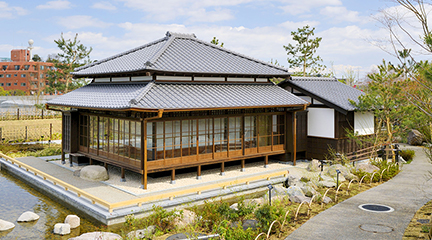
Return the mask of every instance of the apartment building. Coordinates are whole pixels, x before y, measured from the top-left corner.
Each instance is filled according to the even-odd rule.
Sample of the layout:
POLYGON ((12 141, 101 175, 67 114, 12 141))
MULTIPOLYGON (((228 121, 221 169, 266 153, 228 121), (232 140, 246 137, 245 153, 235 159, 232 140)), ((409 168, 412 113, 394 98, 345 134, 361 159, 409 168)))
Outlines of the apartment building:
POLYGON ((0 62, 0 87, 4 87, 4 90, 12 91, 20 90, 24 91, 28 94, 32 95, 38 93, 39 91, 43 93, 46 85, 48 85, 48 79, 47 81, 48 74, 47 72, 54 67, 53 63, 45 62, 35 62, 31 60, 31 52, 27 49, 15 49, 11 51, 11 55, 10 59, 3 58, 0 62))

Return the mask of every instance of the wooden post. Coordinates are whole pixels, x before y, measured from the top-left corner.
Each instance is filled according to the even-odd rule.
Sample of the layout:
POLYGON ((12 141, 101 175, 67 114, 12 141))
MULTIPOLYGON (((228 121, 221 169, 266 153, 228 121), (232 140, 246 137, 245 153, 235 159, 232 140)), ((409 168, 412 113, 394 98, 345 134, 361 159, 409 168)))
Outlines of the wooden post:
POLYGON ((41 112, 41 118, 44 119, 44 109, 42 109, 41 112))
POLYGON ((125 170, 122 166, 121 171, 121 177, 120 182, 126 182, 125 175, 125 170))
POLYGON ((171 184, 175 184, 175 169, 172 169, 171 172, 171 184))
POLYGON ((267 168, 268 166, 268 155, 266 155, 265 158, 265 162, 264 167, 267 168))
POLYGON ((20 116, 19 112, 19 108, 17 108, 17 120, 19 120, 20 116))
POLYGON ((28 135, 28 126, 25 126, 25 141, 27 141, 28 135))
POLYGON ((296 144, 297 136, 297 123, 296 112, 293 112, 293 153, 292 155, 293 165, 296 166, 296 162, 297 142, 296 144))
POLYGON ((65 137, 64 130, 64 126, 65 122, 64 118, 64 114, 62 111, 62 134, 61 151, 61 163, 64 164, 65 164, 65 160, 64 143, 65 137))
POLYGON ((197 179, 200 180, 202 179, 201 174, 201 166, 200 164, 197 168, 197 179))
POLYGON ((221 165, 221 171, 220 175, 223 176, 225 175, 224 168, 224 162, 222 162, 221 165))
POLYGON ((2 127, 0 127, 0 141, 3 142, 2 133, 2 127))
POLYGON ((50 123, 50 140, 52 140, 52 123, 50 123))
MULTIPOLYGON (((147 188, 147 143, 147 139, 146 135, 147 131, 147 123, 145 120, 141 120, 141 155, 142 181, 142 186, 141 186, 145 191, 147 188)), ((143 112, 141 115, 141 118, 145 117, 143 116, 143 112)))
POLYGON ((242 159, 241 162, 241 172, 245 172, 245 159, 242 159))

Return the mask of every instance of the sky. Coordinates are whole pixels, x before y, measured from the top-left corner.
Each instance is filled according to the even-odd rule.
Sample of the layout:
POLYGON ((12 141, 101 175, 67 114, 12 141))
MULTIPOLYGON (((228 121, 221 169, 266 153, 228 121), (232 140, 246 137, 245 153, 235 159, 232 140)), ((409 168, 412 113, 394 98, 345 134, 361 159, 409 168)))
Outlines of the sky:
POLYGON ((27 49, 29 38, 34 40, 33 54, 38 54, 45 61, 48 55, 60 52, 53 40, 59 39, 62 33, 66 39, 71 39, 77 34, 80 41, 86 46, 94 48, 90 56, 92 60, 100 60, 164 37, 167 31, 183 33, 194 33, 200 40, 211 41, 214 36, 224 43, 223 47, 266 62, 277 62, 288 69, 287 55, 283 46, 293 42, 291 32, 308 25, 315 28, 315 37, 323 37, 317 53, 323 60, 325 65, 339 78, 346 76, 351 69, 361 82, 366 74, 374 70, 383 60, 396 61, 393 57, 375 45, 377 40, 388 37, 387 31, 375 20, 380 11, 395 6, 391 0, 262 0, 89 0, 56 0, 52 1, 30 0, 0 0, 0 23, 2 30, 0 37, 0 57, 9 57, 12 49, 27 49))

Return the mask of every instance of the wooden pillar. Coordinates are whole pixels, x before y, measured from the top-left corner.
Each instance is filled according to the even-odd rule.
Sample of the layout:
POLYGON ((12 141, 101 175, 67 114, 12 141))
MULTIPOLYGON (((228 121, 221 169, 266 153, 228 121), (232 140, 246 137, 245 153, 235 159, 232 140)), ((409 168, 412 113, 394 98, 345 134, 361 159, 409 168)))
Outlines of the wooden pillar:
POLYGON ((296 166, 296 161, 297 145, 297 141, 296 143, 297 137, 297 123, 296 112, 293 112, 293 131, 292 129, 293 135, 293 146, 292 157, 293 165, 296 166))
POLYGON ((120 182, 126 182, 125 175, 125 170, 122 166, 121 169, 121 177, 120 182))
POLYGON ((266 155, 265 158, 265 162, 264 167, 267 168, 268 166, 268 155, 266 155))
POLYGON ((241 162, 241 172, 245 172, 245 159, 242 159, 241 162))
MULTIPOLYGON (((106 162, 104 162, 104 167, 107 171, 108 170, 108 166, 106 162)), ((122 170, 123 172, 123 167, 122 170)))
POLYGON ((91 158, 89 158, 89 164, 92 165, 93 165, 93 159, 91 158))
POLYGON ((175 169, 172 169, 171 172, 171 184, 175 184, 175 169))
MULTIPOLYGON (((64 145, 65 139, 65 128, 64 130, 65 120, 64 114, 62 111, 62 134, 61 151, 61 163, 63 164, 67 163, 65 161, 65 154, 64 150, 65 144, 64 145)), ((72 157, 70 156, 69 156, 70 158, 72 157)))
POLYGON ((200 164, 197 168, 197 180, 201 180, 202 179, 201 174, 201 166, 200 164))
POLYGON ((147 139, 146 135, 147 131, 147 123, 144 119, 144 113, 141 113, 141 171, 141 188, 145 190, 147 189, 147 139))
POLYGON ((221 171, 220 175, 223 176, 225 175, 224 168, 224 162, 222 162, 221 165, 221 171))

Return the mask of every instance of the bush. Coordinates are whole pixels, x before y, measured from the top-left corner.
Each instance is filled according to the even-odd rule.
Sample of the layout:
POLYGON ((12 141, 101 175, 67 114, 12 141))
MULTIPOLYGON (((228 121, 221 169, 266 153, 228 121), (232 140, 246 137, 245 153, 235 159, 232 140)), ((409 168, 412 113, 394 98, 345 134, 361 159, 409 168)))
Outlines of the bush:
POLYGON ((415 155, 415 151, 413 150, 403 150, 401 151, 400 151, 399 155, 406 161, 408 162, 406 163, 410 163, 413 159, 413 158, 415 155))

